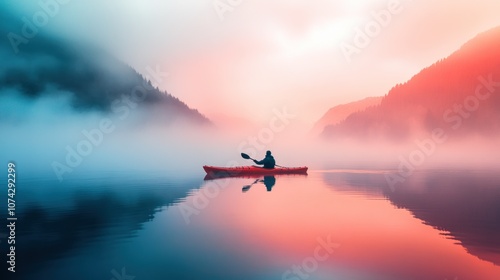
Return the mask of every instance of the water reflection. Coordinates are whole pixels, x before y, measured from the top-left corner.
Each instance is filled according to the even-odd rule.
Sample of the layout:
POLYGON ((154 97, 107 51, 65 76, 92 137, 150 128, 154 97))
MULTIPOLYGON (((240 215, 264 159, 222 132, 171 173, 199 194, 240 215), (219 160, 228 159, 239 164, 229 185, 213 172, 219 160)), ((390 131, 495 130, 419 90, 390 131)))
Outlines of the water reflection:
POLYGON ((308 279, 357 279, 364 280, 437 279, 470 279, 497 280, 500 270, 491 263, 498 264, 500 231, 499 226, 500 176, 495 174, 466 172, 417 172, 404 183, 393 188, 388 188, 383 171, 345 171, 312 172, 307 176, 288 175, 243 177, 203 181, 198 173, 182 180, 153 174, 136 178, 132 175, 117 174, 100 179, 68 181, 63 187, 44 180, 24 181, 20 203, 18 238, 19 273, 15 279, 112 279, 111 270, 121 271, 123 267, 136 279, 251 279, 294 279, 295 275, 283 278, 283 274, 313 256, 319 237, 341 245, 312 271, 307 270, 308 279), (182 214, 188 208, 191 219, 187 223, 182 214))
POLYGON ((276 183, 278 177, 288 178, 307 177, 307 174, 291 174, 269 175, 245 174, 246 175, 228 174, 207 174, 204 178, 205 181, 214 181, 221 185, 225 183, 218 183, 223 180, 238 179, 254 179, 254 181, 250 183, 245 184, 242 188, 242 192, 246 192, 250 190, 254 185, 261 183, 265 186, 267 191, 271 192, 276 183))
POLYGON ((276 183, 276 177, 274 176, 263 176, 263 179, 257 179, 252 183, 249 185, 247 185, 243 186, 242 191, 242 192, 246 192, 254 185, 258 183, 263 183, 265 186, 268 192, 272 191, 272 189, 276 183))
MULTIPOLYGON (((143 228, 143 224, 154 219, 155 215, 164 209, 182 201, 189 193, 191 189, 199 187, 199 181, 181 181, 164 177, 151 176, 147 178, 136 177, 131 179, 123 173, 118 176, 81 180, 67 181, 62 184, 47 179, 20 181, 19 185, 24 187, 17 213, 18 221, 16 228, 16 235, 17 239, 16 250, 18 256, 16 260, 17 267, 24 267, 16 273, 18 279, 30 277, 49 263, 59 259, 64 259, 81 249, 93 243, 105 243, 109 246, 122 240, 136 237, 136 233, 143 228), (37 194, 41 190, 45 191, 41 194, 37 194)), ((2 252, 6 251, 6 243, 0 243, 2 252)), ((3 212, 0 219, 5 220, 3 212)))
POLYGON ((324 173, 324 181, 339 191, 355 191, 366 194, 373 195, 381 194, 399 208, 408 209, 417 218, 439 230, 445 235, 455 240, 471 254, 500 266, 500 185, 499 176, 493 172, 450 171, 416 172, 404 182, 389 189, 384 173, 370 172, 365 173, 345 172, 334 172, 324 173))

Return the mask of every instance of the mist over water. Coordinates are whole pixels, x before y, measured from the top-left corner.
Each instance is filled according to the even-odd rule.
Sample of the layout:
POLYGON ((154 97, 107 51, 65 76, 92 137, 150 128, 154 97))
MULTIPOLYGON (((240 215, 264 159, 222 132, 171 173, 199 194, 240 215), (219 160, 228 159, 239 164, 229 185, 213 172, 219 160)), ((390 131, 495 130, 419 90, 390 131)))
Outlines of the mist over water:
MULTIPOLYGON (((397 169, 409 165, 416 169, 451 168, 495 169, 500 167, 500 157, 496 138, 473 136, 457 140, 444 134, 437 140, 430 134, 420 134, 407 142, 345 139, 325 139, 309 134, 309 127, 303 125, 293 118, 277 121, 273 126, 266 122, 246 129, 220 126, 216 123, 212 126, 198 125, 171 117, 173 121, 166 124, 163 120, 168 117, 163 108, 139 103, 132 107, 124 103, 119 103, 125 110, 113 112, 96 109, 74 109, 71 94, 57 93, 58 89, 46 88, 47 94, 34 98, 26 96, 13 89, 4 89, 0 98, 1 117, 0 128, 5 136, 0 141, 6 159, 19 162, 33 174, 49 173, 57 177, 52 163, 56 162, 69 167, 73 171, 64 173, 64 177, 89 171, 144 170, 164 170, 171 173, 186 172, 201 172, 201 165, 249 165, 254 163, 242 159, 239 154, 244 152, 255 158, 262 158, 267 150, 272 150, 280 166, 308 166, 312 169, 362 168, 369 169, 397 169), (68 159, 78 166, 68 166, 68 159), (75 153, 79 154, 81 160, 75 159, 75 153)), ((270 114, 269 120, 277 119, 275 115, 270 114)))
MULTIPOLYGON (((13 47, 9 39, 0 42, 0 55, 2 62, 0 69, 0 127, 3 136, 0 140, 2 155, 7 160, 17 161, 32 174, 52 174, 57 179, 92 171, 121 170, 164 170, 173 174, 195 172, 202 173, 201 165, 251 165, 251 161, 243 160, 239 154, 244 152, 255 158, 262 158, 267 150, 272 150, 280 166, 308 166, 312 169, 362 168, 371 169, 485 168, 490 169, 500 168, 500 151, 497 147, 498 137, 483 137, 472 134, 466 137, 454 138, 450 130, 445 130, 437 140, 431 133, 418 133, 402 141, 390 139, 330 137, 326 140, 311 134, 312 124, 302 122, 301 116, 287 108, 286 104, 278 104, 271 110, 254 108, 256 115, 269 117, 264 121, 250 126, 237 121, 226 124, 212 123, 177 99, 156 88, 166 74, 162 68, 142 80, 136 71, 90 43, 87 33, 83 44, 76 44, 78 36, 49 27, 38 29, 28 43, 19 45, 19 53, 13 56, 13 47), (133 90, 138 84, 142 87, 146 97, 141 98, 141 91, 133 90)), ((40 10, 39 6, 26 4, 16 8, 4 6, 0 12, 4 21, 0 29, 4 32, 22 32, 25 22, 19 19, 40 10)))
POLYGON ((48 173, 57 178, 53 163, 57 162, 69 167, 72 171, 64 173, 63 177, 89 172, 127 170, 163 170, 168 173, 191 172, 200 173, 202 165, 226 166, 231 165, 250 165, 254 163, 241 158, 239 153, 244 152, 255 158, 262 159, 267 149, 272 151, 279 165, 286 166, 308 166, 312 169, 395 169, 409 165, 416 169, 449 168, 495 169, 500 167, 500 158, 496 139, 476 138, 457 141, 450 138, 441 143, 433 141, 431 136, 418 138, 412 142, 404 143, 365 141, 342 141, 314 139, 308 136, 306 131, 291 125, 278 132, 263 134, 262 130, 270 131, 267 126, 236 133, 216 127, 207 127, 181 122, 165 125, 161 122, 157 122, 148 107, 135 109, 124 121, 117 114, 98 111, 79 112, 72 109, 64 98, 41 98, 33 100, 10 96, 1 98, 0 105, 4 119, 0 125, 4 136, 0 141, 5 159, 16 161, 24 168, 34 174, 48 173), (110 132, 100 130, 103 119, 110 132), (75 159, 75 152, 80 156, 81 160, 75 159), (72 161, 74 168, 67 163, 72 161))

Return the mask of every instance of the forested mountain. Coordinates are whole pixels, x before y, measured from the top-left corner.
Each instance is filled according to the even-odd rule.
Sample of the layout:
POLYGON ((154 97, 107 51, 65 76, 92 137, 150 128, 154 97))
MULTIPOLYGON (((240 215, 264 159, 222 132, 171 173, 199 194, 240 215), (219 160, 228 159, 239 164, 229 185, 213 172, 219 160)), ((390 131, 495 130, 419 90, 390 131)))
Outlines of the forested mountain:
POLYGON ((365 110, 366 108, 379 105, 381 101, 382 97, 369 97, 361 100, 335 106, 331 108, 317 121, 312 130, 312 133, 315 135, 320 134, 324 129, 326 127, 330 125, 334 125, 344 121, 347 117, 353 113, 365 110))
MULTIPOLYGON (((109 54, 97 48, 73 42, 45 33, 41 29, 34 32, 29 25, 23 26, 23 22, 11 16, 5 11, 0 11, 2 22, 0 26, 0 33, 4 35, 0 43, 0 98, 7 98, 13 104, 23 103, 27 107, 38 99, 47 97, 67 101, 68 109, 76 112, 95 111, 120 113, 127 101, 130 109, 141 108, 150 113, 150 117, 160 122, 167 124, 177 120, 181 120, 199 124, 210 124, 208 120, 197 111, 190 108, 184 103, 167 92, 161 90, 156 87, 167 79, 167 75, 155 65, 140 70, 147 73, 148 77, 144 77, 131 67, 120 61, 109 54), (25 33, 30 34, 30 38, 26 37, 25 33)), ((0 111, 0 120, 14 119, 23 113, 17 107, 16 112, 4 110, 0 111)), ((52 103, 46 103, 51 109, 56 110, 57 105, 52 103)))
POLYGON ((474 135, 488 136, 495 136, 500 134, 500 26, 479 35, 461 47, 458 51, 447 57, 424 69, 407 82, 394 86, 382 100, 380 105, 373 107, 361 112, 351 114, 346 120, 337 125, 330 126, 325 129, 323 136, 329 138, 382 139, 400 141, 407 140, 413 136, 428 133, 437 128, 441 128, 450 136, 458 137, 474 135))

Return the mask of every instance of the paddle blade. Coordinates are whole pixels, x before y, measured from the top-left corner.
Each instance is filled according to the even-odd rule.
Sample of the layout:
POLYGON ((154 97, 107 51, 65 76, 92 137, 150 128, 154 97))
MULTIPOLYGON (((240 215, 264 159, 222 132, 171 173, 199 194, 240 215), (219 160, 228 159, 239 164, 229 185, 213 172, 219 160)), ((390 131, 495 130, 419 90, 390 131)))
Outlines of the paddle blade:
POLYGON ((251 187, 251 185, 246 185, 248 186, 244 186, 242 189, 242 192, 247 192, 251 187))
POLYGON ((242 158, 247 159, 251 159, 250 156, 245 153, 241 153, 242 158))

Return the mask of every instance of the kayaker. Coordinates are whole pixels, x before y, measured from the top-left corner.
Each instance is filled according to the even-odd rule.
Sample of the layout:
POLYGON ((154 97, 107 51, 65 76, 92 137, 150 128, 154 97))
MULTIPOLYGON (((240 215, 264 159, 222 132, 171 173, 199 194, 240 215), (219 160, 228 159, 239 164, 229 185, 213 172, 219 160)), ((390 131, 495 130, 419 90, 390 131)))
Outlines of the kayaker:
POLYGON ((259 165, 263 165, 264 168, 269 169, 273 169, 275 166, 275 160, 271 153, 272 152, 268 150, 264 159, 260 161, 254 160, 255 164, 259 165))

